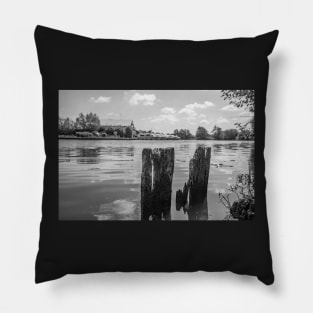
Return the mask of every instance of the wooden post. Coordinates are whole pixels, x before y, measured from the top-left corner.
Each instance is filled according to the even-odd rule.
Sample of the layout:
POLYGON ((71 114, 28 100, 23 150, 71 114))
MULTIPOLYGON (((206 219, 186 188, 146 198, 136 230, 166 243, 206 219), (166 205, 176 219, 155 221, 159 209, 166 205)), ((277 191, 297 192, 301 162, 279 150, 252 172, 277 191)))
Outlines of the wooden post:
POLYGON ((196 150, 194 156, 190 161, 189 168, 189 177, 188 182, 184 184, 183 190, 178 190, 176 193, 176 209, 179 211, 182 207, 185 214, 187 211, 189 220, 208 220, 207 194, 207 190, 210 166, 211 154, 211 148, 199 146, 196 150))
POLYGON ((141 219, 144 220, 149 220, 149 218, 152 214, 151 199, 152 201, 152 161, 151 157, 152 153, 151 149, 143 149, 142 154, 142 164, 141 185, 141 219))
POLYGON ((171 205, 172 183, 174 168, 174 148, 156 149, 143 149, 142 156, 141 194, 141 214, 142 220, 171 220, 171 205))

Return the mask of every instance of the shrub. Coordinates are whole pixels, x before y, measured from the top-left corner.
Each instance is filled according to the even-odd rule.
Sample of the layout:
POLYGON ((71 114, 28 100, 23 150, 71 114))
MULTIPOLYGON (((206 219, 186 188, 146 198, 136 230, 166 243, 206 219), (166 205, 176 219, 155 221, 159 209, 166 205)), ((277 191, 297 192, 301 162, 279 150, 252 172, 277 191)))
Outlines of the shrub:
POLYGON ((91 132, 83 131, 79 132, 76 132, 76 136, 79 137, 92 137, 93 135, 91 132))
POLYGON ((253 219, 255 212, 255 196, 254 187, 255 183, 254 178, 250 173, 248 174, 238 174, 235 185, 230 185, 229 191, 237 196, 237 200, 232 203, 229 198, 230 194, 225 194, 219 193, 219 198, 221 203, 229 210, 229 214, 224 218, 227 220, 233 220, 231 219, 240 220, 249 220, 253 219))

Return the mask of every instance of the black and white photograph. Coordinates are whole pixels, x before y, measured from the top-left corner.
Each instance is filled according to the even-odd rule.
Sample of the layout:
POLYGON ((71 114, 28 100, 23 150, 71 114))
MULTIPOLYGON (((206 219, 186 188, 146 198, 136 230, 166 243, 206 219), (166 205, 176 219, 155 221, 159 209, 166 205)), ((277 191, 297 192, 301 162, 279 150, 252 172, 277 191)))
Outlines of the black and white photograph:
POLYGON ((1 2, 1 55, 0 59, 1 101, 1 254, 0 313, 308 313, 312 312, 313 214, 311 201, 313 169, 311 162, 313 154, 313 108, 311 95, 313 63, 313 1, 255 0, 221 1, 189 0, 74 0, 14 0, 1 2))
POLYGON ((233 221, 246 221, 253 220, 255 214, 254 203, 255 196, 254 185, 254 122, 255 90, 59 90, 59 141, 59 220, 132 221, 157 221, 189 220, 210 221, 214 220, 233 221))

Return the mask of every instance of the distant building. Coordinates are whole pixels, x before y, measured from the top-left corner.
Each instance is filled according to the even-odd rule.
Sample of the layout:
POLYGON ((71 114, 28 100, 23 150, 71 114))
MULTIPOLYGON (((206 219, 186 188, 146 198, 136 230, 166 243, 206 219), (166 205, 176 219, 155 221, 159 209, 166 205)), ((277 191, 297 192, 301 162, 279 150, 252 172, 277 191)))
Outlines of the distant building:
POLYGON ((137 132, 133 122, 132 120, 109 119, 108 119, 107 120, 103 120, 101 123, 100 129, 105 132, 109 135, 113 135, 123 137, 125 137, 127 129, 128 128, 132 131, 131 138, 136 137, 138 132, 137 132))

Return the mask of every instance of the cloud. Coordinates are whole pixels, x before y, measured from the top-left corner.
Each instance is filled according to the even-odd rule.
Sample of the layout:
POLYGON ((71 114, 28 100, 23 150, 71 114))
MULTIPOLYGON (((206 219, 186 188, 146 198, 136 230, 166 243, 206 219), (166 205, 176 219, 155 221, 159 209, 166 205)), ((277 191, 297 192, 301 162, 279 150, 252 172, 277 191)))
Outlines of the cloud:
POLYGON ((191 125, 195 125, 195 121, 198 115, 192 108, 189 108, 185 106, 185 107, 181 109, 178 113, 183 115, 183 119, 188 123, 191 125))
POLYGON ((155 103, 157 99, 157 97, 153 94, 141 94, 136 92, 130 97, 129 102, 131 106, 143 105, 146 106, 153 106, 155 103))
POLYGON ((94 97, 90 97, 89 100, 89 102, 100 103, 109 103, 111 101, 111 97, 103 96, 99 96, 98 98, 94 97))
POLYGON ((177 111, 173 108, 169 107, 165 107, 161 109, 162 113, 167 114, 175 114, 176 112, 177 111))
POLYGON ((228 104, 230 105, 227 105, 221 108, 222 111, 228 111, 232 112, 236 111, 240 111, 243 109, 233 106, 235 105, 228 104))
POLYGON ((166 121, 171 123, 173 124, 177 122, 178 120, 176 116, 172 114, 164 114, 160 115, 156 117, 151 119, 151 122, 155 123, 158 122, 166 121))
POLYGON ((151 119, 151 122, 155 123, 165 121, 169 122, 173 124, 177 122, 178 120, 176 116, 171 114, 163 114, 161 115, 160 115, 156 117, 151 119))
POLYGON ((133 203, 125 199, 119 199, 121 200, 116 200, 110 203, 104 204, 100 204, 99 210, 93 215, 99 220, 125 220, 136 219, 136 205, 133 203))
POLYGON ((205 124, 210 125, 212 121, 213 120, 208 120, 204 119, 200 121, 200 124, 205 124))
POLYGON ((216 105, 213 103, 208 101, 204 101, 204 103, 200 103, 194 102, 196 103, 189 104, 185 106, 186 108, 195 109, 204 109, 209 107, 213 107, 216 105))
POLYGON ((183 114, 188 116, 191 117, 196 117, 197 115, 197 114, 192 108, 188 108, 185 106, 184 108, 177 112, 180 114, 183 114))
POLYGON ((207 101, 203 102, 205 103, 197 103, 197 102, 190 104, 185 105, 182 109, 177 112, 180 114, 182 114, 186 116, 185 118, 189 123, 193 124, 193 120, 198 116, 200 118, 204 119, 206 116, 203 114, 198 114, 195 110, 199 109, 203 109, 215 106, 215 104, 211 102, 207 101))
POLYGON ((216 121, 216 124, 229 123, 230 121, 228 119, 221 117, 216 121))

